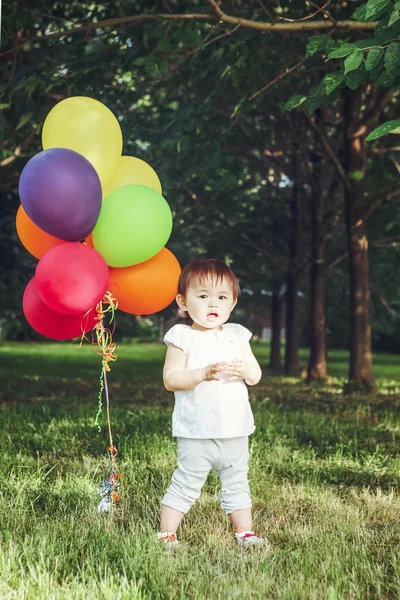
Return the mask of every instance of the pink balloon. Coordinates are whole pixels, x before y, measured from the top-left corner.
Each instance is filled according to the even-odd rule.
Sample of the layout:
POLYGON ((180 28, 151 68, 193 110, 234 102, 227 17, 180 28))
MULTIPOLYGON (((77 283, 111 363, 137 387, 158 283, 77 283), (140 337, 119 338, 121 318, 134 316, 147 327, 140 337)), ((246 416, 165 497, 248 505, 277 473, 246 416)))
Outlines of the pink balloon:
POLYGON ((35 331, 46 337, 57 340, 66 340, 75 338, 81 336, 83 331, 86 333, 92 330, 98 322, 96 319, 96 312, 94 308, 86 317, 84 313, 80 315, 69 315, 60 313, 55 311, 45 304, 40 297, 37 288, 35 277, 33 277, 25 288, 22 304, 24 314, 28 322, 35 331))
POLYGON ((109 281, 109 270, 102 256, 93 248, 78 242, 72 242, 59 245, 49 250, 40 260, 37 266, 35 275, 38 292, 44 302, 55 311, 67 314, 81 314, 94 307, 103 297, 107 289, 109 281))

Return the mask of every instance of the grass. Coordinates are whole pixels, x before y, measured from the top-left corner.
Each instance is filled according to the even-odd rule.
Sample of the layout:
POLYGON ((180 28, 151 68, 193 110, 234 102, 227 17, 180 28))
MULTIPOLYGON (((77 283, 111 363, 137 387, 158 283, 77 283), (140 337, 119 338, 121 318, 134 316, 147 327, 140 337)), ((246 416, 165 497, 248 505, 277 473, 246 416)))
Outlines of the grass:
MULTIPOLYGON (((97 407, 100 359, 89 347, 70 344, 1 344, 0 349, 0 457, 0 599, 208 599, 264 598, 281 599, 394 599, 400 597, 400 455, 399 451, 400 419, 398 356, 375 356, 375 373, 381 389, 375 396, 343 395, 347 367, 345 352, 331 353, 329 365, 335 384, 310 386, 299 379, 265 375, 259 385, 250 390, 257 428, 251 439, 250 480, 255 528, 272 542, 273 553, 241 551, 234 543, 229 522, 219 506, 219 481, 214 472, 209 475, 201 497, 183 521, 180 537, 185 546, 179 554, 170 557, 153 539, 158 523, 159 504, 175 467, 176 446, 170 432, 173 397, 162 388, 161 371, 165 348, 161 345, 126 345, 119 348, 119 357, 109 376, 114 436, 119 452, 119 466, 127 484, 112 516, 98 515, 98 486, 108 473, 107 433, 103 417, 101 434, 92 426, 97 407)), ((261 343, 254 348, 262 363, 267 360, 267 347, 261 343)))

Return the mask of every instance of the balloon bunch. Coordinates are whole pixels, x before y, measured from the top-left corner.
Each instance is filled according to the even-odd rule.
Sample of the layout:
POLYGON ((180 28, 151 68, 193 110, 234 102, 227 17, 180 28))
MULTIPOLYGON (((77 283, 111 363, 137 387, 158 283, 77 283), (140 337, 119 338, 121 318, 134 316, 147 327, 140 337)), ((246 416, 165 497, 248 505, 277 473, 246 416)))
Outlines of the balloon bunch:
MULTIPOLYGON (((164 247, 170 236, 172 228, 172 215, 169 205, 163 197, 160 181, 153 168, 141 159, 122 155, 123 139, 119 121, 104 104, 91 98, 78 96, 62 100, 47 115, 42 132, 43 151, 31 158, 22 171, 19 183, 20 206, 16 218, 17 232, 23 245, 39 261, 34 276, 28 284, 23 295, 23 311, 28 322, 39 333, 49 338, 59 340, 73 339, 95 329, 103 360, 102 373, 108 397, 106 373, 109 369, 108 361, 116 359, 110 333, 104 325, 104 302, 111 307, 113 316, 115 307, 132 314, 146 315, 158 312, 170 304, 176 295, 180 266, 174 255, 164 247)), ((115 500, 117 482, 115 460, 116 450, 112 442, 110 422, 110 437, 111 475, 107 481, 115 500)))
MULTIPOLYGON (((39 260, 35 276, 28 285, 24 295, 23 310, 30 325, 44 336, 55 339, 71 339, 80 335, 82 316, 90 309, 95 308, 107 289, 114 295, 121 310, 136 315, 152 314, 168 306, 175 296, 180 269, 177 259, 165 246, 172 231, 172 217, 170 208, 163 196, 159 178, 151 166, 137 158, 122 155, 122 133, 118 120, 104 104, 88 97, 73 97, 60 101, 47 115, 42 132, 43 150, 29 160, 21 174, 19 188, 21 202, 16 219, 17 232, 25 248, 39 260)), ((87 331, 95 325, 88 319, 87 331)))

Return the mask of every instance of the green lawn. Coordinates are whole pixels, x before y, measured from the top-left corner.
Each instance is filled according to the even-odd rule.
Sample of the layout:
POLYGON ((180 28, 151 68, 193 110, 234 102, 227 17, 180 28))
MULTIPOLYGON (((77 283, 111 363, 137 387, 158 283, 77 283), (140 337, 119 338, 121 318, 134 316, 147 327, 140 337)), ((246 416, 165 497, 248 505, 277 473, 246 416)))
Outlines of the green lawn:
MULTIPOLYGON (((185 545, 176 556, 171 556, 153 540, 157 529, 159 504, 175 466, 176 446, 170 430, 173 396, 164 390, 160 379, 165 348, 162 344, 122 345, 109 376, 114 437, 119 450, 119 465, 127 485, 112 517, 97 514, 98 486, 108 473, 106 424, 103 417, 101 434, 92 426, 97 407, 100 359, 87 344, 0 344, 0 432, 0 598, 15 599, 230 599, 389 599, 400 598, 400 457, 398 439, 400 432, 400 375, 397 356, 376 355, 375 372, 380 388, 375 396, 343 395, 347 356, 346 352, 330 352, 329 371, 335 378, 332 386, 311 386, 294 378, 265 375, 259 385, 250 390, 257 428, 251 439, 250 478, 255 526, 272 543, 272 553, 241 551, 234 543, 229 522, 219 506, 217 476, 211 472, 200 499, 184 520, 179 537, 185 545)), ((259 343, 254 350, 263 364, 267 361, 268 346, 259 343)))

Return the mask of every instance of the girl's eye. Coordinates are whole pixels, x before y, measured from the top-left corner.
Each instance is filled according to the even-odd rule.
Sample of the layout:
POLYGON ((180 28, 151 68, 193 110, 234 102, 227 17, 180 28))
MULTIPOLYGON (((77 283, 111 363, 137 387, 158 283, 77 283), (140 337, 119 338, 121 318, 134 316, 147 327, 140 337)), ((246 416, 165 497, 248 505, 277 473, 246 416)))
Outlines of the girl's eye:
POLYGON ((221 300, 225 300, 228 299, 224 296, 220 296, 219 299, 221 300))
POLYGON ((200 297, 201 299, 205 299, 208 297, 205 295, 201 295, 200 297))

